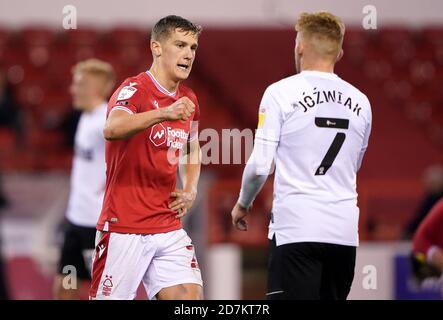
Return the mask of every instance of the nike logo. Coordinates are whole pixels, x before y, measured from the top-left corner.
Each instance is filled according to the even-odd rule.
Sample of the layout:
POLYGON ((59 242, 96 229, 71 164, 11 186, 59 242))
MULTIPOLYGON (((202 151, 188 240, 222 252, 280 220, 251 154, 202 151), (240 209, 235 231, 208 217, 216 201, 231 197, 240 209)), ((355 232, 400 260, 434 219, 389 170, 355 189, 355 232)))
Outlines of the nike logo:
POLYGON ((336 122, 334 122, 327 120, 326 123, 328 126, 332 125, 336 125, 336 122))
POLYGON ((100 245, 102 246, 99 246, 99 251, 98 256, 100 259, 106 247, 104 245, 100 245))

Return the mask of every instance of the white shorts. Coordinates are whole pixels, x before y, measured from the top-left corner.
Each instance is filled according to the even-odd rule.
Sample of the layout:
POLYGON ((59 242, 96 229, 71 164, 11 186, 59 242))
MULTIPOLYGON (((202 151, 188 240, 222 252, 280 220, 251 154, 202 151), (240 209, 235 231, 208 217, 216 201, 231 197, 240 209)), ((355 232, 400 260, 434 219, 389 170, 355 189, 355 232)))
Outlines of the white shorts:
POLYGON ((144 285, 149 299, 154 299, 156 295, 161 289, 179 284, 194 283, 202 286, 201 273, 196 259, 194 247, 190 238, 183 229, 165 233, 144 235, 140 234, 127 234, 97 231, 95 254, 93 261, 91 286, 90 291, 90 299, 114 299, 125 300, 134 299, 141 281, 144 285))

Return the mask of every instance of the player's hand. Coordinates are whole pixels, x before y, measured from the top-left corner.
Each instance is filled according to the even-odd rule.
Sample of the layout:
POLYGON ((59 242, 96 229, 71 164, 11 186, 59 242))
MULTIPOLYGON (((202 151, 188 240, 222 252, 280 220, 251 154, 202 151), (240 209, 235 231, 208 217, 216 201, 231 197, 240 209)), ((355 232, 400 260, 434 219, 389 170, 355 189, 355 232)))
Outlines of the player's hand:
POLYGON ((232 223, 234 227, 241 231, 247 231, 248 227, 246 220, 244 219, 248 213, 249 209, 241 206, 237 203, 234 207, 231 213, 232 219, 232 223))
POLYGON ((192 191, 188 191, 177 189, 175 191, 171 193, 171 197, 175 198, 175 200, 169 204, 169 208, 174 211, 176 211, 179 213, 174 217, 179 218, 180 218, 184 216, 192 206, 193 203, 196 197, 196 192, 192 191))
POLYGON ((194 111, 195 110, 195 106, 193 102, 187 97, 182 97, 169 106, 165 108, 161 109, 164 116, 166 120, 184 120, 184 121, 188 120, 191 115, 194 111))

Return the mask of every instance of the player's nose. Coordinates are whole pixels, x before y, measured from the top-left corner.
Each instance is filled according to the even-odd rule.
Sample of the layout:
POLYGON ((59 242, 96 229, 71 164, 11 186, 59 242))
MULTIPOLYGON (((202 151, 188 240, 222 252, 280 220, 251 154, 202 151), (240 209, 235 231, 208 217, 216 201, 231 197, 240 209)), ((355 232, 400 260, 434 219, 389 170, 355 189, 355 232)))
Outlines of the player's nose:
POLYGON ((189 61, 191 61, 192 60, 194 56, 193 51, 189 48, 187 48, 185 55, 185 57, 184 58, 189 61))

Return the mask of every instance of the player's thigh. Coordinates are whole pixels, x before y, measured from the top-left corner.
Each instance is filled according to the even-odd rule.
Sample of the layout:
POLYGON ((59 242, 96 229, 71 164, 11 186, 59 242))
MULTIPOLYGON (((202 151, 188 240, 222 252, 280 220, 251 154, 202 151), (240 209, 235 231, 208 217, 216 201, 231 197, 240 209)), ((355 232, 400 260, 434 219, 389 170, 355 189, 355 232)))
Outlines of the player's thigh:
POLYGON ((202 287, 203 285, 200 270, 195 253, 195 249, 190 238, 182 228, 165 234, 155 235, 157 243, 161 244, 148 269, 143 280, 149 299, 153 299, 162 291, 158 298, 162 298, 179 297, 176 299, 198 299, 202 294, 202 287))
POLYGON ((345 300, 347 297, 350 291, 354 277, 356 254, 356 248, 357 247, 331 244, 324 244, 327 246, 325 259, 324 263, 321 287, 321 299, 328 300, 345 300))
POLYGON ((108 232, 103 232, 96 246, 92 272, 92 281, 90 291, 90 299, 112 299, 125 300, 134 299, 139 285, 151 261, 155 248, 150 247, 146 239, 147 236, 135 234, 124 234, 108 232))
POLYGON ((320 290, 322 266, 320 250, 314 243, 294 243, 276 246, 275 239, 270 244, 270 252, 268 266, 268 278, 267 299, 272 300, 292 299, 311 300, 320 298, 320 290))
POLYGON ((93 257, 95 252, 95 247, 96 229, 89 227, 79 227, 79 231, 81 244, 81 251, 84 263, 85 269, 87 272, 87 277, 79 277, 83 280, 91 280, 91 274, 93 257))

